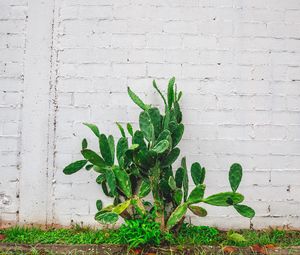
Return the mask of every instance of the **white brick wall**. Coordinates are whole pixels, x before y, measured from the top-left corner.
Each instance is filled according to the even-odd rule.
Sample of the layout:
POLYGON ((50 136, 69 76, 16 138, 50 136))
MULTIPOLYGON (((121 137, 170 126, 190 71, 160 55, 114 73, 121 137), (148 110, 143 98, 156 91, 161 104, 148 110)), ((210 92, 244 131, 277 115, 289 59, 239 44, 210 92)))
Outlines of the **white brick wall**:
POLYGON ((95 183, 95 174, 84 172, 69 177, 62 174, 63 166, 79 157, 81 137, 86 137, 96 146, 90 131, 80 124, 85 121, 98 123, 101 131, 119 135, 114 123, 131 121, 136 126, 139 110, 129 100, 125 89, 129 85, 147 101, 160 105, 159 96, 152 91, 151 81, 154 77, 162 88, 171 76, 176 76, 178 85, 185 92, 182 100, 186 130, 181 148, 189 163, 197 160, 208 169, 207 178, 208 194, 228 188, 227 173, 231 163, 240 161, 245 171, 240 190, 246 195, 246 202, 256 209, 257 216, 250 222, 229 209, 208 207, 209 217, 200 220, 192 217, 197 223, 215 225, 225 228, 284 226, 300 228, 300 20, 300 2, 296 0, 221 0, 114 0, 51 0, 49 16, 36 15, 35 20, 42 19, 48 25, 37 52, 45 58, 44 66, 26 66, 28 82, 36 69, 49 71, 39 77, 42 85, 36 82, 26 89, 27 101, 38 102, 36 108, 43 104, 48 125, 44 126, 45 118, 39 119, 42 124, 40 129, 37 122, 34 127, 42 139, 29 141, 19 135, 28 133, 30 113, 25 106, 19 119, 22 104, 23 76, 24 63, 29 64, 34 56, 34 46, 29 56, 25 44, 31 45, 38 40, 30 31, 31 22, 26 22, 26 11, 38 10, 36 2, 28 6, 25 0, 1 0, 0 5, 0 79, 1 83, 0 120, 0 147, 1 155, 0 206, 2 222, 27 223, 34 221, 23 214, 19 218, 17 212, 30 197, 30 192, 18 201, 17 193, 33 185, 41 196, 32 198, 31 203, 40 204, 32 208, 44 216, 36 215, 36 223, 54 223, 68 225, 72 221, 94 224, 95 200, 101 197, 101 190, 95 183), (46 147, 41 153, 43 159, 38 165, 26 153, 20 157, 19 152, 28 152, 30 144, 38 144, 34 151, 39 152, 39 146, 46 147), (34 173, 36 186, 24 177, 34 173), (39 172, 27 166, 31 159, 34 169, 44 166, 39 172), (37 183, 40 177, 44 185, 37 183), (37 97, 30 98, 32 91, 37 97))
POLYGON ((24 57, 26 33, 27 5, 27 1, 23 0, 1 0, 0 5, 0 160, 0 226, 6 222, 18 222, 19 198, 19 177, 20 155, 21 113, 24 75, 24 57))

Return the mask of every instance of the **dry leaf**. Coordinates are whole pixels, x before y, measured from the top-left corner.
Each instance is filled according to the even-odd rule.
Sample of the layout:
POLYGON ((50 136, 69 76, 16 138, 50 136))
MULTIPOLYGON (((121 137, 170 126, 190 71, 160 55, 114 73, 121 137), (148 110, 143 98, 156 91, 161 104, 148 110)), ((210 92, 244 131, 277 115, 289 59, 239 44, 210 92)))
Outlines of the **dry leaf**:
POLYGON ((274 249, 277 247, 273 244, 268 244, 264 246, 265 248, 270 249, 274 249))
POLYGON ((0 240, 4 240, 6 237, 4 234, 0 234, 0 240))
POLYGON ((226 253, 232 253, 238 250, 234 247, 232 246, 226 246, 222 248, 223 252, 226 253))
POLYGON ((131 250, 132 254, 138 255, 142 253, 142 250, 140 249, 133 249, 131 250))
POLYGON ((260 254, 267 254, 267 251, 265 247, 263 246, 261 246, 257 244, 251 246, 252 251, 260 254))

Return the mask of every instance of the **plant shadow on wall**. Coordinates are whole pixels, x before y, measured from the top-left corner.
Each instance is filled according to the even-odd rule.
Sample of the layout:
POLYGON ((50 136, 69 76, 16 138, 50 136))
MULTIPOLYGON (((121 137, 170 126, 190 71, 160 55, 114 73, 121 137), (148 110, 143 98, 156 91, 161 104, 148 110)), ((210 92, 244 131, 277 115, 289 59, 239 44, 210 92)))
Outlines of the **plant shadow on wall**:
POLYGON ((128 93, 133 102, 143 110, 139 116, 139 130, 134 130, 130 123, 127 124, 127 131, 117 122, 118 127, 121 133, 121 137, 116 144, 113 136, 102 134, 96 125, 85 123, 91 130, 99 142, 99 153, 89 149, 87 140, 83 139, 81 153, 84 159, 74 162, 64 168, 63 172, 68 175, 73 174, 83 168, 96 171, 99 175, 96 181, 102 188, 105 195, 113 198, 113 204, 105 207, 100 200, 95 201, 98 211, 95 216, 96 220, 103 224, 114 224, 120 216, 126 220, 133 220, 146 219, 150 222, 155 222, 164 233, 177 232, 182 228, 187 210, 200 217, 206 217, 207 211, 198 203, 204 203, 216 206, 231 206, 244 217, 253 218, 255 214, 253 209, 243 204, 244 196, 237 191, 242 178, 242 166, 236 162, 229 169, 229 180, 231 191, 219 193, 205 197, 205 187, 204 182, 206 171, 198 162, 192 164, 190 170, 195 188, 189 192, 189 183, 187 163, 185 156, 181 160, 181 165, 174 173, 172 165, 178 158, 181 150, 177 147, 184 133, 184 126, 182 122, 182 114, 179 103, 183 92, 178 93, 174 77, 169 81, 166 98, 153 80, 153 86, 163 100, 165 108, 163 113, 156 107, 146 104, 128 87, 128 93), (153 199, 144 199, 151 191, 153 199))

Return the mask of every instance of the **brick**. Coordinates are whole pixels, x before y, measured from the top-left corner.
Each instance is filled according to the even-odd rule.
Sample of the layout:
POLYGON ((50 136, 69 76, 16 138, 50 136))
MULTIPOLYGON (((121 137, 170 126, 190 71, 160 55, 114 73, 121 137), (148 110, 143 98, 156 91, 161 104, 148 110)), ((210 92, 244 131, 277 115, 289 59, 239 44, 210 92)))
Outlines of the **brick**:
POLYGON ((62 34, 60 38, 59 39, 59 43, 58 47, 62 49, 69 48, 76 48, 80 47, 89 48, 109 48, 111 43, 111 34, 109 34, 102 32, 104 33, 98 34, 95 33, 87 36, 83 36, 82 34, 78 33, 79 34, 74 33, 62 34))
POLYGON ((25 20, 26 19, 27 11, 27 6, 16 5, 12 5, 10 9, 10 17, 13 17, 15 19, 25 20))
POLYGON ((142 77, 146 75, 146 65, 144 64, 132 64, 128 63, 126 64, 113 64, 113 68, 112 66, 114 76, 117 77, 142 77))
POLYGON ((25 22, 21 20, 2 20, 0 24, 0 34, 3 33, 11 33, 20 34, 25 32, 25 22))
POLYGON ((254 132, 252 126, 236 125, 219 125, 217 131, 217 135, 218 139, 230 139, 233 137, 240 140, 249 140, 253 139, 254 135, 254 132))
POLYGON ((129 48, 144 48, 146 44, 146 39, 145 35, 139 35, 116 34, 112 35, 111 47, 116 48, 122 48, 120 49, 129 48))
POLYGON ((138 34, 157 33, 161 33, 164 31, 163 26, 163 24, 165 24, 158 20, 151 20, 139 19, 137 20, 131 19, 127 21, 127 23, 128 33, 133 34, 138 34))
POLYGON ((299 139, 298 136, 298 135, 300 131, 300 125, 290 125, 287 127, 287 131, 289 140, 299 139))
POLYGON ((3 135, 6 136, 18 136, 19 134, 19 121, 18 119, 14 121, 7 121, 3 123, 3 135))
POLYGON ((125 51, 116 49, 112 50, 104 49, 92 49, 94 50, 88 49, 65 49, 65 50, 59 53, 59 59, 60 59, 62 63, 78 63, 82 64, 84 63, 88 64, 99 63, 104 63, 109 64, 112 62, 126 62, 127 58, 127 54, 125 51))
POLYGON ((108 6, 80 6, 78 9, 78 18, 85 19, 110 19, 112 18, 112 14, 113 12, 112 7, 108 6))
POLYGON ((290 80, 295 80, 299 81, 300 80, 300 76, 299 72, 300 68, 298 67, 288 67, 287 71, 287 75, 290 80))
POLYGON ((207 36, 191 35, 184 35, 183 38, 183 47, 188 49, 191 48, 199 50, 200 49, 215 49, 217 44, 217 40, 215 37, 211 36, 207 36))
POLYGON ((279 38, 283 38, 287 37, 287 28, 285 24, 284 23, 275 22, 267 24, 267 33, 270 37, 279 38))
POLYGON ((146 62, 153 63, 162 63, 165 61, 164 52, 162 49, 130 49, 128 53, 128 57, 129 63, 142 63, 146 62))
POLYGON ((275 9, 275 10, 279 9, 294 10, 298 9, 299 7, 299 2, 296 0, 287 0, 287 1, 283 3, 281 2, 275 5, 271 4, 273 2, 269 0, 270 4, 271 9, 275 9))
POLYGON ((218 37, 231 36, 233 35, 233 23, 230 21, 225 21, 227 22, 221 21, 211 21, 207 22, 203 22, 198 24, 198 31, 201 35, 218 36, 218 37))
POLYGON ((93 92, 95 88, 95 84, 90 80, 85 78, 80 79, 76 78, 62 78, 58 79, 57 86, 58 91, 63 92, 61 93, 68 92, 93 92))
POLYGON ((298 214, 299 208, 297 203, 290 201, 288 202, 271 202, 270 205, 271 215, 274 216, 298 216, 298 214), (289 208, 289 210, 286 209, 289 208))
POLYGON ((177 77, 181 77, 181 66, 180 64, 176 64, 168 65, 168 67, 165 66, 167 65, 161 64, 148 64, 147 67, 147 71, 149 76, 155 78, 169 78, 173 76, 173 75, 177 77))
POLYGON ((69 78, 70 77, 78 77, 87 78, 92 76, 96 77, 100 77, 109 76, 107 75, 111 72, 111 68, 110 65, 106 64, 99 63, 88 63, 86 64, 63 64, 61 65, 60 74, 61 76, 69 78))
POLYGON ((201 56, 199 59, 199 53, 197 50, 187 49, 183 50, 179 49, 173 49, 169 50, 165 50, 165 54, 164 58, 165 62, 171 62, 180 64, 185 63, 187 63, 196 64, 201 62, 201 56))
POLYGON ((269 62, 269 53, 263 52, 255 52, 244 51, 236 53, 236 56, 240 65, 267 65, 269 62))
POLYGON ((89 204, 87 200, 71 199, 57 199, 55 202, 55 209, 62 214, 66 214, 72 212, 70 213, 87 214, 89 211, 89 204))
POLYGON ((239 23, 235 24, 234 33, 236 36, 243 37, 251 37, 254 33, 256 37, 262 36, 262 37, 266 36, 267 30, 267 26, 266 24, 251 22, 251 23, 244 22, 246 23, 239 23))
POLYGON ((172 33, 179 34, 177 33, 184 34, 196 34, 197 32, 197 24, 193 22, 192 22, 173 21, 165 24, 164 29, 163 27, 164 32, 172 34, 172 33))
POLYGON ((57 114, 57 121, 64 121, 62 122, 81 120, 88 119, 89 115, 89 111, 90 112, 88 108, 83 108, 75 107, 77 108, 71 107, 61 107, 57 114))
POLYGON ((110 1, 108 0, 89 0, 89 2, 87 2, 83 0, 69 0, 64 2, 64 5, 69 6, 87 5, 90 6, 99 6, 97 5, 103 6, 107 6, 112 5, 110 1))
POLYGON ((293 171, 287 172, 289 171, 272 171, 271 176, 271 183, 276 186, 289 185, 298 185, 299 183, 299 178, 300 174, 297 172, 293 171))
POLYGON ((151 34, 153 35, 148 35, 146 41, 147 39, 147 48, 162 49, 160 48, 167 49, 174 49, 181 48, 182 43, 182 39, 181 37, 177 35, 161 34, 151 34))
POLYGON ((277 125, 279 126, 273 125, 255 125, 253 129, 255 139, 260 140, 282 140, 286 139, 287 135, 287 130, 285 126, 283 126, 277 125))
POLYGON ((280 22, 278 21, 284 22, 285 18, 285 13, 281 10, 272 10, 260 9, 253 8, 249 9, 244 9, 240 11, 241 18, 243 22, 259 22, 266 23, 275 21, 280 22))

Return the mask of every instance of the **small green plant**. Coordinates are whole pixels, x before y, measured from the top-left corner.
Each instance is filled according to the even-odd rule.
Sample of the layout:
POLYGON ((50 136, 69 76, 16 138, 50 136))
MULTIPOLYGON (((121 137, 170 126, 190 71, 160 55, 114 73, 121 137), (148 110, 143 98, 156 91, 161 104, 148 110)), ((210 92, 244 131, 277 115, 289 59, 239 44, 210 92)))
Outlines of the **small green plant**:
POLYGON ((140 219, 155 211, 154 221, 158 223, 162 231, 179 230, 183 223, 188 210, 200 217, 204 217, 208 212, 197 204, 204 203, 216 206, 231 206, 240 214, 245 217, 252 218, 255 214, 254 209, 242 204, 244 196, 237 191, 242 178, 242 166, 236 163, 231 166, 229 172, 229 182, 232 190, 205 197, 205 191, 206 187, 204 183, 206 171, 198 162, 193 163, 190 168, 191 175, 195 188, 189 192, 189 186, 188 169, 185 156, 181 161, 181 167, 174 171, 172 165, 178 159, 180 152, 178 145, 182 138, 184 131, 184 126, 182 122, 182 113, 180 107, 180 100, 183 92, 178 92, 174 76, 169 82, 166 97, 160 90, 154 80, 152 85, 162 98, 165 107, 162 114, 158 108, 144 102, 128 87, 128 93, 133 102, 143 110, 139 116, 139 129, 135 131, 129 122, 127 126, 127 131, 117 122, 121 135, 116 144, 113 136, 102 134, 95 124, 85 124, 94 134, 99 143, 99 152, 89 149, 87 139, 83 139, 81 153, 84 159, 72 163, 63 170, 65 174, 73 174, 83 168, 87 170, 94 169, 99 175, 95 181, 102 186, 104 194, 114 199, 114 203, 104 208, 100 199, 96 203, 98 211, 95 216, 96 221, 106 224, 114 224, 120 216, 127 220, 140 219), (144 198, 151 192, 154 201, 148 201, 144 198))
POLYGON ((129 249, 147 245, 154 246, 159 246, 163 238, 163 233, 160 228, 160 225, 156 222, 143 218, 144 219, 126 220, 118 230, 118 234, 113 238, 112 236, 112 243, 121 244, 127 244, 129 249))
POLYGON ((228 232, 227 235, 227 240, 231 241, 236 244, 243 243, 247 242, 246 241, 245 237, 242 235, 238 233, 234 232, 228 232))
POLYGON ((220 238, 220 233, 216 228, 205 226, 195 226, 188 224, 183 224, 176 237, 176 239, 172 240, 176 242, 174 243, 171 241, 172 244, 182 243, 183 245, 187 243, 194 245, 207 245, 218 244, 221 239, 220 238))

